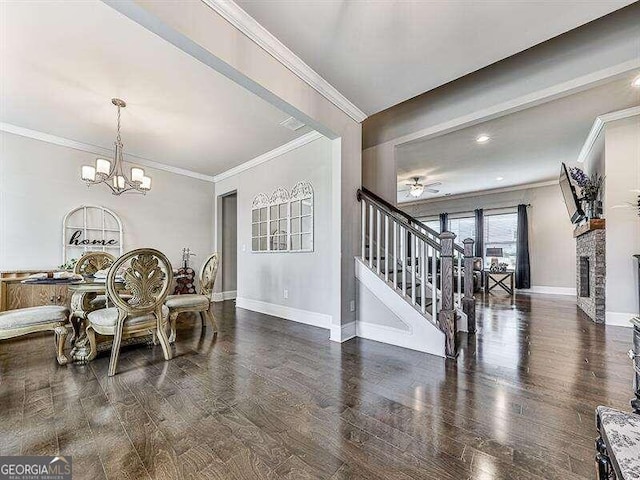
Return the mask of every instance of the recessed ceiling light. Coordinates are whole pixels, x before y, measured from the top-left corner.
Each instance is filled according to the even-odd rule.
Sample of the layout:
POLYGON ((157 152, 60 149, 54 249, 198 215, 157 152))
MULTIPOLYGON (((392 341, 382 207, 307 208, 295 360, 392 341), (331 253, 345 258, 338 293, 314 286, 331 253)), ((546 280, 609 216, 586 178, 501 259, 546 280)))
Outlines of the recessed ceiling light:
POLYGON ((504 179, 504 177, 497 177, 496 180, 499 181, 503 181, 504 179))
POLYGON ((476 138, 476 142, 479 143, 485 143, 489 141, 491 137, 486 134, 481 134, 476 138))
POLYGON ((640 75, 633 80, 632 85, 633 87, 640 88, 640 75))

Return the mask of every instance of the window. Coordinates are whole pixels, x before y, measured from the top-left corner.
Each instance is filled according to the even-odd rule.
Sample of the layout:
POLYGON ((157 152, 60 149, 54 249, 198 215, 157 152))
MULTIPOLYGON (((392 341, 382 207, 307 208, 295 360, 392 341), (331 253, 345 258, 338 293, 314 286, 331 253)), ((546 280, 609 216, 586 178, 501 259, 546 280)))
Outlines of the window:
MULTIPOLYGON (((508 213, 504 214, 485 215, 484 220, 484 241, 485 253, 488 248, 502 248, 502 257, 498 258, 500 262, 506 262, 511 269, 515 268, 516 262, 517 236, 517 213, 508 213)), ((487 262, 491 260, 487 259, 487 262)))
POLYGON ((440 223, 439 219, 434 219, 436 220, 427 220, 429 221, 422 220, 422 222, 428 226, 428 227, 436 232, 440 233, 440 223))
POLYGON ((453 232, 456 236, 455 243, 462 245, 464 239, 470 238, 475 240, 475 217, 463 217, 459 218, 449 218, 449 231, 453 232))

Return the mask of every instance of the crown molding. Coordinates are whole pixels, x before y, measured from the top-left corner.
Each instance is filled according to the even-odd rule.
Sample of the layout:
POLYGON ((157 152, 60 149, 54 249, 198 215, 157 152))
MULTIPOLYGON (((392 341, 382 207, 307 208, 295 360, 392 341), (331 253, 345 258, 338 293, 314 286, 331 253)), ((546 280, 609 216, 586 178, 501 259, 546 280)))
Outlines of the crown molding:
POLYGON ((601 115, 596 118, 578 156, 577 163, 583 163, 591 153, 595 145, 600 134, 607 123, 627 118, 638 115, 640 115, 640 106, 633 107, 613 112, 601 115))
POLYGON ((316 131, 312 131, 272 150, 217 175, 213 177, 214 184, 228 178, 239 174, 243 172, 305 145, 313 141, 323 137, 323 135, 316 131))
POLYGON ((295 74, 354 120, 360 123, 366 119, 367 115, 363 112, 316 72, 238 5, 233 0, 200 0, 211 8, 295 74))
POLYGON ((405 207, 442 202, 458 199, 503 193, 514 191, 524 190, 549 186, 558 185, 558 180, 548 180, 550 181, 545 181, 512 186, 472 192, 468 192, 449 196, 443 196, 432 198, 408 202, 400 202, 396 205, 399 207, 405 207))
MULTIPOLYGON (((0 130, 9 133, 33 139, 98 155, 109 157, 113 155, 113 150, 106 148, 77 141, 18 126, 0 121, 0 130)), ((151 160, 132 154, 127 153, 124 158, 127 163, 139 165, 201 180, 210 182, 214 182, 214 177, 202 174, 185 169, 168 165, 151 160)))

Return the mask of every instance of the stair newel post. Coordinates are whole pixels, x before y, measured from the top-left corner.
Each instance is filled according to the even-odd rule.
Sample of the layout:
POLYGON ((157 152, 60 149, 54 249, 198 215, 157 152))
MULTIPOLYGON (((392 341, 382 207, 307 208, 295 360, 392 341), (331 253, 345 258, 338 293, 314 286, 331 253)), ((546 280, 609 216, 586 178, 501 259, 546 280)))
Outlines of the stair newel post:
POLYGON ((473 253, 474 239, 468 238, 463 241, 464 247, 464 297, 462 301, 462 306, 463 312, 467 315, 468 329, 468 333, 476 333, 476 307, 475 309, 476 301, 474 295, 474 257, 473 253))
POLYGON ((453 257, 454 241, 455 237, 454 233, 445 231, 440 234, 441 246, 441 299, 442 305, 438 317, 439 324, 441 329, 445 334, 445 353, 448 358, 455 358, 457 355, 457 348, 456 335, 457 331, 456 318, 454 307, 453 257))

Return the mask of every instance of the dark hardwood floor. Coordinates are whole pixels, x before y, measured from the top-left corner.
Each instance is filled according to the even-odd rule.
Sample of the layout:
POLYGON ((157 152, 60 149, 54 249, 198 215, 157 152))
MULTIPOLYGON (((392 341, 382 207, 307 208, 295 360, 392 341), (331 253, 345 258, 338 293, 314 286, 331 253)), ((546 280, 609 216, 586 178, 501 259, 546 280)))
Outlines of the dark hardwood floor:
POLYGON ((174 359, 165 363, 160 346, 124 348, 117 376, 107 378, 108 356, 104 354, 88 365, 57 366, 51 336, 37 335, 0 343, 0 454, 72 454, 75 479, 211 478, 216 479, 245 479, 262 478, 494 480, 593 479, 594 409, 600 403, 627 410, 632 393, 632 368, 625 353, 630 347, 632 329, 597 326, 578 314, 572 297, 519 296, 515 303, 497 293, 479 307, 478 335, 463 339, 464 348, 457 362, 357 338, 341 345, 329 342, 327 331, 234 308, 233 301, 213 306, 221 330, 216 339, 189 316, 180 321, 174 359))

